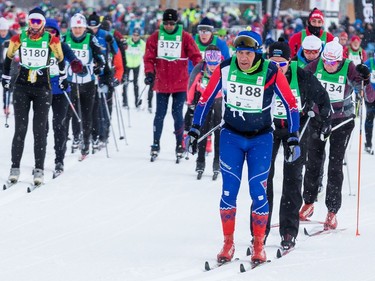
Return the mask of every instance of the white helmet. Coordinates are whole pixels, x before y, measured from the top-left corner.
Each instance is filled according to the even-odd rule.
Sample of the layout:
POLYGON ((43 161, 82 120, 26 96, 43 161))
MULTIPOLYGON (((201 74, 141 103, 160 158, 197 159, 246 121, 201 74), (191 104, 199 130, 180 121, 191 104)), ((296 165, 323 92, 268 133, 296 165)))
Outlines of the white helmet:
POLYGON ((3 17, 1 17, 0 20, 0 30, 9 30, 9 21, 3 17))
POLYGON ((79 13, 77 13, 71 18, 70 25, 71 28, 76 27, 87 27, 86 17, 79 13))
POLYGON ((343 47, 339 42, 339 38, 337 37, 336 36, 333 40, 333 41, 326 43, 326 44, 323 51, 322 56, 323 59, 329 61, 341 61, 343 57, 343 47))
POLYGON ((305 37, 302 43, 302 48, 306 50, 318 50, 320 51, 322 47, 322 41, 317 36, 313 35, 310 35, 305 37))

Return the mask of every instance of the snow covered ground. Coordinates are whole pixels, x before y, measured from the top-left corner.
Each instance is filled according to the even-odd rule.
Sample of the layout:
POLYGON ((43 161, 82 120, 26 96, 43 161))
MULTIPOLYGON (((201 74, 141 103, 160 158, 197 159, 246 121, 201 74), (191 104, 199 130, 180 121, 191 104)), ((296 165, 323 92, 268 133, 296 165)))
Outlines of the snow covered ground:
MULTIPOLYGON (((53 181, 54 156, 52 135, 50 131, 45 168, 45 185, 29 194, 25 191, 32 178, 31 172, 34 166, 32 133, 30 126, 21 166, 20 184, 0 193, 0 280, 15 281, 119 281, 246 280, 362 280, 375 280, 372 267, 374 262, 375 207, 374 156, 362 154, 362 165, 359 230, 361 236, 356 236, 357 182, 359 123, 358 119, 347 156, 349 173, 345 170, 342 208, 338 215, 339 227, 348 229, 340 233, 311 237, 305 236, 301 227, 295 251, 279 260, 274 259, 280 240, 277 228, 273 228, 268 239, 266 250, 271 263, 247 273, 239 273, 239 261, 205 273, 203 267, 206 260, 214 260, 222 245, 222 236, 219 212, 219 202, 221 190, 221 177, 216 181, 211 180, 212 155, 207 158, 207 169, 201 181, 196 180, 195 167, 195 156, 176 165, 174 153, 175 145, 171 112, 166 117, 161 143, 161 154, 154 164, 150 162, 149 152, 152 141, 152 127, 153 115, 144 110, 130 109, 131 128, 128 124, 128 112, 122 108, 126 126, 126 140, 120 141, 116 115, 112 118, 120 151, 116 151, 112 136, 109 145, 110 159, 103 150, 82 162, 77 161, 78 154, 71 154, 69 148, 66 157, 64 174, 53 181), (349 196, 349 177, 351 192, 354 196, 349 196)), ((251 238, 249 232, 249 208, 251 203, 245 174, 238 199, 238 213, 235 237, 236 245, 236 256, 243 261, 251 238)), ((11 141, 14 130, 13 114, 9 120, 10 128, 4 128, 5 118, 1 114, 0 133, 0 181, 4 182, 7 178, 10 166, 11 141)), ((319 198, 313 219, 324 220, 326 215, 324 195, 319 198)), ((277 169, 275 179, 275 215, 278 209, 282 171, 277 169)), ((317 225, 306 225, 309 230, 317 229, 317 225)), ((282 164, 281 153, 278 158, 278 167, 282 164)), ((278 221, 277 214, 273 219, 273 223, 278 221)))

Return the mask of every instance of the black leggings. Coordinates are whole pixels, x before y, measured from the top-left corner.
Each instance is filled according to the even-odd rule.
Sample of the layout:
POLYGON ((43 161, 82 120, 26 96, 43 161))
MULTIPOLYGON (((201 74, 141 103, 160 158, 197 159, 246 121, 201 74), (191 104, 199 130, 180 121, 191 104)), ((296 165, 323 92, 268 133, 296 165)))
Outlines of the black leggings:
POLYGON ((34 151, 35 163, 35 168, 44 170, 44 164, 46 152, 46 130, 40 128, 46 128, 50 106, 52 101, 52 95, 49 90, 27 87, 16 85, 13 92, 13 103, 15 118, 15 131, 12 144, 12 168, 19 168, 24 148, 24 144, 28 126, 29 118, 29 112, 32 104, 34 114, 33 119, 34 151))

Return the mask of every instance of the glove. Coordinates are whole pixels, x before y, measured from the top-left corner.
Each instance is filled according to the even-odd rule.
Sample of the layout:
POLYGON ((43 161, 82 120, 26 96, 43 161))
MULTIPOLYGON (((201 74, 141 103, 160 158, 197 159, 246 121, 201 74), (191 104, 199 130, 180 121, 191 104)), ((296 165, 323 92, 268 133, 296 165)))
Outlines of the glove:
POLYGON ((145 76, 144 82, 146 85, 150 85, 153 84, 155 76, 154 73, 146 73, 146 78, 145 76))
POLYGON ((185 146, 187 151, 193 155, 198 152, 197 151, 198 139, 200 135, 199 126, 195 125, 193 125, 191 129, 190 129, 186 138, 185 139, 185 146))
POLYGON ((119 86, 120 85, 120 81, 116 78, 115 77, 112 81, 112 86, 115 87, 119 86))
POLYGON ((320 137, 321 141, 326 141, 330 135, 331 133, 332 128, 331 124, 331 120, 332 119, 328 118, 327 119, 323 121, 320 131, 320 137))
POLYGON ((2 77, 2 85, 4 89, 9 89, 10 87, 11 76, 10 76, 3 74, 2 77))
POLYGON ((94 65, 93 71, 95 75, 100 75, 102 72, 104 68, 102 65, 96 65, 95 67, 94 65))
POLYGON ((370 75, 370 71, 368 67, 364 64, 359 64, 356 66, 356 70, 360 75, 363 80, 365 85, 367 85, 369 82, 370 75))
POLYGON ((82 62, 78 59, 74 59, 70 64, 72 69, 72 72, 75 73, 81 73, 83 70, 83 66, 82 62))
POLYGON ((60 71, 59 82, 59 86, 61 90, 67 90, 69 86, 68 80, 67 79, 67 75, 65 71, 63 72, 60 71))
POLYGON ((299 158, 301 154, 301 152, 299 144, 299 139, 297 135, 296 134, 292 134, 288 139, 287 141, 287 145, 288 147, 286 153, 285 161, 289 163, 293 162, 299 158))

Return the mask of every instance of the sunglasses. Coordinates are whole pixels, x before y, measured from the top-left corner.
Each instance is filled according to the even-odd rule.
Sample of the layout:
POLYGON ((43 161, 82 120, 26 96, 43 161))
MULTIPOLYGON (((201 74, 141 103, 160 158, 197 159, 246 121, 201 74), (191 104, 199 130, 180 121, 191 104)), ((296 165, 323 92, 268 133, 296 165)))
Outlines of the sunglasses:
POLYGON ((197 30, 199 31, 197 32, 204 34, 209 33, 213 33, 213 31, 212 27, 208 26, 198 26, 197 30))
POLYGON ((175 21, 163 21, 163 25, 165 26, 170 25, 168 26, 172 26, 176 25, 176 22, 175 21))
POLYGON ((288 65, 288 62, 278 62, 271 60, 270 61, 271 63, 279 67, 284 67, 288 65))
POLYGON ((334 66, 338 64, 340 62, 338 61, 331 61, 323 60, 323 62, 325 65, 334 66))
POLYGON ((308 50, 304 49, 303 52, 306 54, 314 54, 314 55, 319 53, 319 50, 308 50))
POLYGON ((56 35, 57 33, 58 32, 54 29, 47 29, 45 30, 53 35, 56 35))
POLYGON ((39 25, 43 22, 42 21, 41 19, 31 19, 28 21, 32 24, 36 24, 39 25))
POLYGON ((240 35, 242 36, 237 36, 234 41, 234 44, 235 48, 249 48, 258 49, 259 47, 259 45, 257 41, 253 38, 249 36, 245 35, 240 35))

